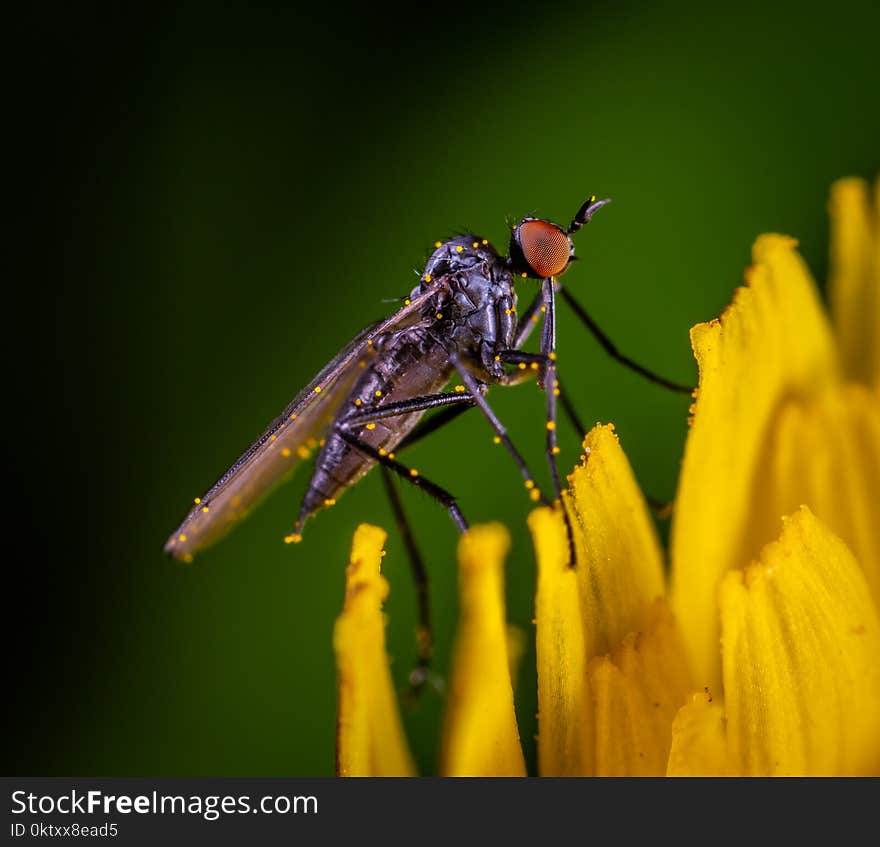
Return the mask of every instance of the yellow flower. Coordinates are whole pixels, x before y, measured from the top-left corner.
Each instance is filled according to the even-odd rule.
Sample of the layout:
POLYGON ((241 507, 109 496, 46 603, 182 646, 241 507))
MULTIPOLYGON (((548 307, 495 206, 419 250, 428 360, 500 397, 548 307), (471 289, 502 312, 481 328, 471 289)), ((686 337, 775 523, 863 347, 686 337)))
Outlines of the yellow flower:
MULTIPOLYGON (((880 227, 863 181, 843 180, 832 188, 832 274, 829 289, 837 340, 820 306, 814 285, 792 239, 771 234, 757 239, 745 285, 719 320, 693 328, 691 335, 701 377, 677 493, 671 543, 672 573, 668 590, 662 552, 648 511, 612 426, 595 427, 564 495, 573 524, 578 566, 570 569, 564 524, 557 509, 539 508, 529 518, 538 560, 536 607, 540 773, 549 775, 852 774, 880 772, 880 430, 880 227)), ((502 527, 475 527, 459 545, 462 610, 443 733, 442 774, 523 774, 524 768, 514 711, 503 601, 502 568, 508 540, 502 527)), ((411 772, 393 696, 379 608, 385 589, 378 574, 382 531, 361 528, 352 557, 375 563, 364 625, 353 623, 352 582, 336 635, 340 677, 339 771, 348 773, 411 772)))

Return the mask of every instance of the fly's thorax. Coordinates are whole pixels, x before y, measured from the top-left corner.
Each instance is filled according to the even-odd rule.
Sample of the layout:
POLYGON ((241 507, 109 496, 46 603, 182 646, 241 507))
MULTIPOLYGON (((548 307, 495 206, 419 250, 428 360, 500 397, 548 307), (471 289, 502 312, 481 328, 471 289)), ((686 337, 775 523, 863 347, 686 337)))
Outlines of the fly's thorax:
POLYGON ((465 234, 435 245, 436 249, 429 259, 420 281, 419 292, 430 290, 436 293, 423 313, 423 319, 432 323, 432 331, 444 339, 449 347, 477 367, 487 381, 496 381, 503 373, 503 367, 496 360, 497 353, 513 346, 516 327, 516 296, 512 275, 507 262, 487 240, 472 234, 465 234))

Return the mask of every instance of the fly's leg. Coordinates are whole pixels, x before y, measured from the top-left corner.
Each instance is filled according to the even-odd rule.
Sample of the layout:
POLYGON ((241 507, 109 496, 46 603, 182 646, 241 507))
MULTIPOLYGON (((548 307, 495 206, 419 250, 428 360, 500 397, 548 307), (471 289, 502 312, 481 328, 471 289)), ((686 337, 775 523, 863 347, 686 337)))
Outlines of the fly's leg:
POLYGON ((399 532, 407 551, 416 592, 418 609, 417 646, 417 655, 416 664, 408 676, 409 692, 412 697, 417 697, 430 677, 430 665, 433 653, 433 635, 430 616, 429 585, 428 573, 417 545, 391 473, 385 466, 379 466, 383 482, 399 532))
MULTIPOLYGON (((538 367, 544 363, 544 358, 542 354, 527 353, 516 350, 510 350, 499 353, 501 360, 506 363, 528 365, 528 369, 511 373, 502 384, 509 385, 516 384, 530 378, 538 367)), ((577 435, 578 439, 583 439, 587 431, 559 377, 557 372, 555 380, 556 387, 554 391, 561 405, 565 415, 577 435)), ((658 519, 667 519, 672 515, 673 502, 661 500, 643 491, 643 496, 658 519)))
POLYGON ((542 301, 541 310, 544 316, 541 335, 541 354, 530 354, 515 350, 504 351, 500 354, 502 361, 519 364, 530 364, 537 367, 537 377, 539 386, 543 388, 547 399, 546 408, 546 454, 551 476, 555 501, 560 505, 564 519, 569 546, 569 565, 574 566, 576 562, 576 554, 570 518, 564 504, 556 457, 559 452, 557 441, 557 412, 556 399, 560 394, 559 382, 556 376, 555 329, 555 285, 552 277, 543 280, 541 294, 542 301))
MULTIPOLYGON (((351 445, 373 457, 381 464, 386 466, 420 486, 446 506, 460 530, 466 531, 467 525, 455 506, 455 500, 443 489, 427 481, 422 482, 411 475, 410 469, 400 465, 402 472, 391 466, 398 464, 389 459, 389 454, 376 450, 355 437, 345 427, 349 426, 359 428, 374 421, 410 412, 445 406, 467 408, 474 403, 466 394, 455 392, 446 392, 414 398, 396 403, 390 403, 382 407, 350 414, 337 423, 336 428, 340 435, 349 445, 352 437, 359 443, 351 445), (448 498, 452 505, 448 505, 444 497, 448 498)), ((285 537, 285 543, 293 543, 301 541, 303 526, 312 513, 304 501, 297 520, 291 533, 285 537)))
POLYGON ((534 478, 524 460, 510 439, 505 428, 485 399, 484 394, 484 388, 467 369, 456 354, 452 353, 450 358, 460 377, 472 401, 479 407, 489 422, 496 434, 497 439, 504 445, 518 466, 523 477, 525 486, 529 491, 531 499, 550 505, 536 485, 534 478))
POLYGON ((391 458, 390 454, 378 450, 360 439, 346 429, 346 421, 336 423, 335 430, 347 444, 375 460, 376 462, 422 490, 446 508, 450 516, 461 533, 467 532, 468 524, 461 512, 453 495, 442 487, 421 476, 417 470, 406 466, 391 458))
POLYGON ((454 420, 469 409, 473 408, 473 404, 462 404, 448 407, 421 422, 394 448, 398 452, 420 441, 425 437, 454 420))
POLYGON ((445 392, 388 404, 382 407, 349 414, 335 426, 341 437, 352 446, 377 460, 399 532, 408 554, 418 602, 417 657, 416 667, 409 674, 409 690, 411 696, 416 697, 431 678, 429 670, 433 647, 427 571, 391 475, 393 471, 424 490, 444 505, 461 532, 467 531, 467 524, 450 493, 420 476, 418 472, 393 461, 392 455, 368 445, 351 432, 348 428, 357 429, 375 421, 410 412, 445 407, 433 420, 441 418, 429 431, 435 430, 473 405, 473 400, 462 392, 445 392))
POLYGON ((647 380, 674 392, 688 394, 693 393, 693 388, 669 380, 640 365, 631 359, 621 354, 609 337, 604 333, 581 305, 566 288, 560 287, 561 294, 584 325, 592 334, 609 355, 621 364, 637 373, 647 380))

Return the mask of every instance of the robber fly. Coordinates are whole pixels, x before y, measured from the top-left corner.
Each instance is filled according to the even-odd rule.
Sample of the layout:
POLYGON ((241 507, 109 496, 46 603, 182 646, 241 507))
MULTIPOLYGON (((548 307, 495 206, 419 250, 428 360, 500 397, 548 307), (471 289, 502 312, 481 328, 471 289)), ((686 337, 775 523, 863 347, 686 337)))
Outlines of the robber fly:
POLYGON ((546 395, 546 449, 553 489, 552 503, 562 502, 556 459, 557 397, 582 436, 584 431, 559 383, 555 350, 556 294, 560 292, 610 355, 653 381, 677 391, 688 392, 692 389, 669 382, 622 355, 558 280, 576 258, 571 237, 611 200, 589 197, 566 229, 547 220, 525 217, 512 229, 507 258, 479 235, 465 234, 436 244, 417 285, 395 314, 364 329, 305 387, 263 433, 195 504, 165 545, 166 553, 185 561, 221 537, 300 461, 319 449, 296 523, 284 541, 299 542, 306 522, 379 464, 415 572, 420 607, 419 671, 426 669, 431 650, 426 573, 392 482, 392 473, 423 490, 444 506, 461 533, 469 527, 453 494, 396 459, 397 453, 474 405, 479 408, 517 465, 532 499, 549 503, 485 397, 489 385, 512 385, 534 376, 546 395), (528 308, 518 317, 515 281, 537 279, 541 287, 528 308), (528 353, 521 349, 538 321, 541 325, 540 353, 528 353), (426 410, 442 410, 420 423, 426 410), (444 390, 454 377, 454 390, 444 390))

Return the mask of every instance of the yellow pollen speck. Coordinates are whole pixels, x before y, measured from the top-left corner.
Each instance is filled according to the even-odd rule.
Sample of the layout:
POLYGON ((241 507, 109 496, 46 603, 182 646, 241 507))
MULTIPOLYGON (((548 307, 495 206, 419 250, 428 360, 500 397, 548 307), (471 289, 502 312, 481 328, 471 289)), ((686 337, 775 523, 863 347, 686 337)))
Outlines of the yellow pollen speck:
POLYGON ((531 319, 533 323, 537 323, 538 321, 539 320, 537 315, 533 315, 531 319))
POLYGON ((306 442, 306 445, 311 449, 315 449, 313 448, 317 446, 317 440, 313 437, 309 437, 306 442))
POLYGON ((464 385, 456 385, 455 387, 455 391, 461 393, 465 391, 466 390, 464 385))
POLYGON ((375 396, 377 397, 381 397, 382 395, 382 391, 377 389, 375 392, 375 396))
POLYGON ((552 361, 556 361, 557 359, 557 354, 554 352, 550 352, 548 358, 552 361))
POLYGON ((443 316, 441 312, 437 312, 436 315, 437 320, 442 319, 443 316))
POLYGON ((180 534, 178 538, 178 539, 180 542, 184 542, 187 540, 187 536, 184 534, 180 534))
POLYGON ((369 423, 367 424, 366 425, 366 429, 369 430, 373 430, 377 427, 375 423, 369 423))
POLYGON ((535 487, 535 483, 533 479, 529 479, 525 480, 524 484, 526 488, 531 490, 535 487))
POLYGON ((425 277, 425 282, 431 283, 432 277, 430 274, 426 274, 425 277))
POLYGON ((371 338, 366 340, 366 344, 369 346, 372 346, 373 344, 373 339, 371 338))
POLYGON ((411 304, 411 300, 408 298, 404 300, 404 305, 408 306, 409 305, 411 304))
POLYGON ((530 363, 530 368, 533 370, 537 370, 538 368, 538 364, 537 362, 534 362, 530 363))
POLYGON ((435 248, 438 248, 442 246, 442 242, 438 240, 434 244, 435 248))
POLYGON ((315 393, 320 393, 322 390, 323 389, 319 386, 316 386, 314 390, 315 393))
POLYGON ((324 500, 324 505, 326 506, 330 506, 335 505, 336 501, 337 500, 330 498, 328 498, 324 500))
POLYGON ((518 368, 521 370, 525 370, 526 368, 526 364, 522 362, 518 363, 518 368))
POLYGON ((297 448, 297 455, 303 459, 307 459, 310 455, 309 449, 302 445, 297 448))
POLYGON ((326 444, 326 439, 322 438, 318 441, 319 446, 324 446, 325 442, 326 444))
POLYGON ((284 541, 286 544, 295 543, 299 543, 303 537, 300 534, 294 533, 289 535, 285 536, 284 541))
POLYGON ((556 396, 560 396, 560 391, 558 388, 553 390, 553 395, 556 396))
POLYGON ((274 442, 276 440, 277 436, 273 434, 273 435, 270 436, 270 441, 274 442))
POLYGON ((419 473, 415 468, 411 468, 413 469, 410 469, 409 473, 411 477, 419 477, 419 473))
POLYGON ((472 245, 473 248, 477 248, 478 246, 478 242, 476 241, 474 241, 472 245))
POLYGON ((463 247, 460 245, 456 247, 456 252, 460 253, 463 251, 463 247))
POLYGON ((530 499, 533 501, 538 501, 541 496, 539 489, 535 489, 530 492, 530 499))
POLYGON ((201 498, 197 497, 194 499, 194 503, 198 506, 201 502, 201 498))
POLYGON ((296 420, 298 414, 294 413, 290 415, 289 420, 294 421, 292 420, 296 420))
POLYGON ((366 361, 364 360, 360 360, 358 363, 359 367, 361 368, 365 368, 366 366, 366 361))
POLYGON ((387 450, 384 449, 386 448, 379 448, 378 451, 379 455, 385 457, 383 456, 387 456, 387 450))
POLYGON ((488 240, 487 239, 483 239, 482 242, 483 245, 487 245, 488 244, 488 240))
POLYGON ((362 405, 362 401, 360 398, 356 398, 354 402, 354 405, 358 407, 359 407, 362 405))
POLYGON ((501 438, 497 435, 493 437, 493 443, 497 445, 501 443, 501 438))
POLYGON ((512 231, 515 232, 517 228, 518 227, 514 225, 513 227, 512 225, 512 231))
POLYGON ((548 430, 552 431, 556 429, 556 423, 553 421, 548 421, 546 424, 547 431, 548 430))
POLYGON ((558 455, 561 451, 561 448, 558 446, 553 446, 552 451, 551 451, 554 455, 558 455))
POLYGON ((392 452, 388 454, 388 458, 391 460, 394 460, 395 458, 395 453, 392 452))
POLYGON ((496 355, 494 358, 494 361, 499 362, 501 361, 501 359, 500 355, 496 355))
POLYGON ((541 313, 546 313, 547 310, 545 305, 542 305, 540 309, 541 313))
POLYGON ((207 506, 203 506, 200 510, 204 513, 208 513, 209 511, 209 507, 207 506))
POLYGON ((522 272, 521 275, 522 278, 527 278, 527 274, 526 272, 522 272))
POLYGON ((292 452, 290 448, 284 447, 281 452, 284 457, 288 457, 291 456, 292 452))

